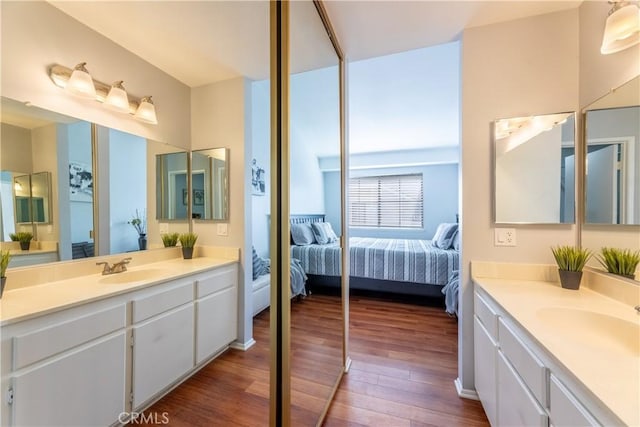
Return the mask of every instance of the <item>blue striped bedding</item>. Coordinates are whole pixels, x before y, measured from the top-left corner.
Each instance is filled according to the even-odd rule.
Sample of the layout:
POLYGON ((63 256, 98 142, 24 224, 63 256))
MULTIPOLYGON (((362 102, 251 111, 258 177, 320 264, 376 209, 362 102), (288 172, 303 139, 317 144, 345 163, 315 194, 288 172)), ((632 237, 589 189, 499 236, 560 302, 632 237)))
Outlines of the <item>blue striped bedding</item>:
MULTIPOLYGON (((387 239, 361 238, 351 237, 350 242, 350 275, 357 277, 437 285, 446 285, 452 272, 459 269, 459 252, 454 250, 445 250, 434 247, 430 240, 387 239)), ((291 246, 291 256, 299 260, 307 274, 337 276, 341 275, 341 251, 339 245, 337 243, 324 245, 291 246)))

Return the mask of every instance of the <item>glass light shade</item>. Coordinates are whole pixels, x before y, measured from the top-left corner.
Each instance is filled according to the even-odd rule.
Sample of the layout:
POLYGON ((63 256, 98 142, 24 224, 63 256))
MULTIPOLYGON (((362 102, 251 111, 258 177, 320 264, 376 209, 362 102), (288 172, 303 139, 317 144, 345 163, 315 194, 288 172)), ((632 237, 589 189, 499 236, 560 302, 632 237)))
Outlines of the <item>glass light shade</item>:
POLYGON ((96 92, 92 77, 90 75, 85 67, 85 63, 79 63, 74 69, 67 83, 65 88, 75 95, 87 98, 94 99, 96 98, 96 92))
POLYGON ((126 91, 123 86, 122 81, 118 81, 112 85, 104 102, 105 106, 120 112, 126 113, 130 112, 128 97, 126 91))
POLYGON ((157 119, 154 105, 151 99, 151 96, 141 98, 140 104, 135 114, 136 118, 142 121, 153 124, 157 124, 157 119))
POLYGON ((640 8, 634 4, 628 4, 616 9, 616 4, 611 14, 607 17, 601 49, 601 54, 609 54, 619 52, 636 44, 640 43, 640 8))

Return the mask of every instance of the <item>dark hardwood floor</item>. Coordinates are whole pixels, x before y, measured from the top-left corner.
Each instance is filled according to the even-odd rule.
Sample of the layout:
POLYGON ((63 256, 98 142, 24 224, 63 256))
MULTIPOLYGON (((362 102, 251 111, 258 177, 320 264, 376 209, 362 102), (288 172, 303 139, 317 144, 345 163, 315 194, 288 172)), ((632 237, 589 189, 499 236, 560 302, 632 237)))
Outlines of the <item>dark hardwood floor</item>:
MULTIPOLYGON (((325 421, 325 426, 487 426, 488 422, 479 402, 461 399, 457 396, 453 382, 457 375, 457 325, 455 320, 445 314, 442 307, 394 302, 377 298, 352 296, 350 302, 350 354, 353 361, 350 372, 344 376, 325 421)), ((144 415, 160 420, 164 413, 171 426, 268 426, 269 399, 269 310, 254 317, 254 337, 257 343, 246 352, 230 349, 151 407, 144 415)), ((334 326, 338 323, 340 306, 336 297, 316 294, 292 305, 292 426, 313 426, 331 389, 340 359, 341 339, 334 326)), ((158 425, 151 423, 134 425, 158 425)))

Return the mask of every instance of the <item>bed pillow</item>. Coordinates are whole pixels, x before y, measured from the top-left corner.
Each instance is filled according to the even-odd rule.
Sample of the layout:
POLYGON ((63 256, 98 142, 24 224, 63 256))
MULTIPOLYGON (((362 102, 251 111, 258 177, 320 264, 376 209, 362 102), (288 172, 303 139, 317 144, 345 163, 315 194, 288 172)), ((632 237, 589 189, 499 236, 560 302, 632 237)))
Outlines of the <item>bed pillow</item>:
POLYGON ((316 242, 315 236, 310 223, 303 223, 299 224, 291 224, 291 233, 292 239, 295 245, 303 246, 312 244, 316 242))
POLYGON ((252 246, 252 255, 253 259, 252 266, 252 275, 254 281, 260 276, 269 273, 269 263, 263 258, 259 256, 252 246))
POLYGON ((335 242, 338 240, 337 236, 333 230, 331 224, 326 222, 317 222, 312 224, 313 233, 318 244, 326 244, 335 242))
POLYGON ((455 234, 452 245, 452 249, 458 251, 460 251, 460 232, 459 228, 458 228, 455 234))
POLYGON ((441 223, 438 227, 433 237, 432 242, 435 247, 442 249, 451 249, 456 234, 458 229, 458 223, 441 223))

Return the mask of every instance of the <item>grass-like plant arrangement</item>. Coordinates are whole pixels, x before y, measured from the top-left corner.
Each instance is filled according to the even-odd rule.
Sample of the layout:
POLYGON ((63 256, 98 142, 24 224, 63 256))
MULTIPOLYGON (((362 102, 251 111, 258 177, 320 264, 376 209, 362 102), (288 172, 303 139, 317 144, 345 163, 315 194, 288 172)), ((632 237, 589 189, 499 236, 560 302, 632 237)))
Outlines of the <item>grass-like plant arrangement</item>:
POLYGON ((183 259, 191 259, 193 255, 193 250, 198 237, 198 235, 194 233, 184 233, 179 236, 179 240, 182 247, 183 259))
POLYGON ((560 282, 563 288, 575 290, 579 289, 582 275, 582 271, 587 262, 590 258, 592 254, 590 250, 571 246, 560 246, 551 248, 553 254, 559 269, 560 282))
POLYGON ((635 272, 640 261, 640 251, 633 251, 629 249, 623 249, 603 247, 600 254, 596 257, 602 266, 610 273, 620 275, 631 278, 635 278, 635 272))
POLYGON ((33 238, 33 234, 30 232, 23 232, 25 231, 21 232, 11 233, 10 236, 11 240, 13 241, 24 242, 22 243, 30 242, 33 238))
POLYGON ((161 237, 165 248, 166 247, 172 247, 176 246, 180 235, 179 233, 168 233, 166 234, 162 234, 161 237))
POLYGON ((6 271, 11 258, 11 255, 8 249, 5 251, 0 251, 0 297, 1 299, 6 282, 6 271))

